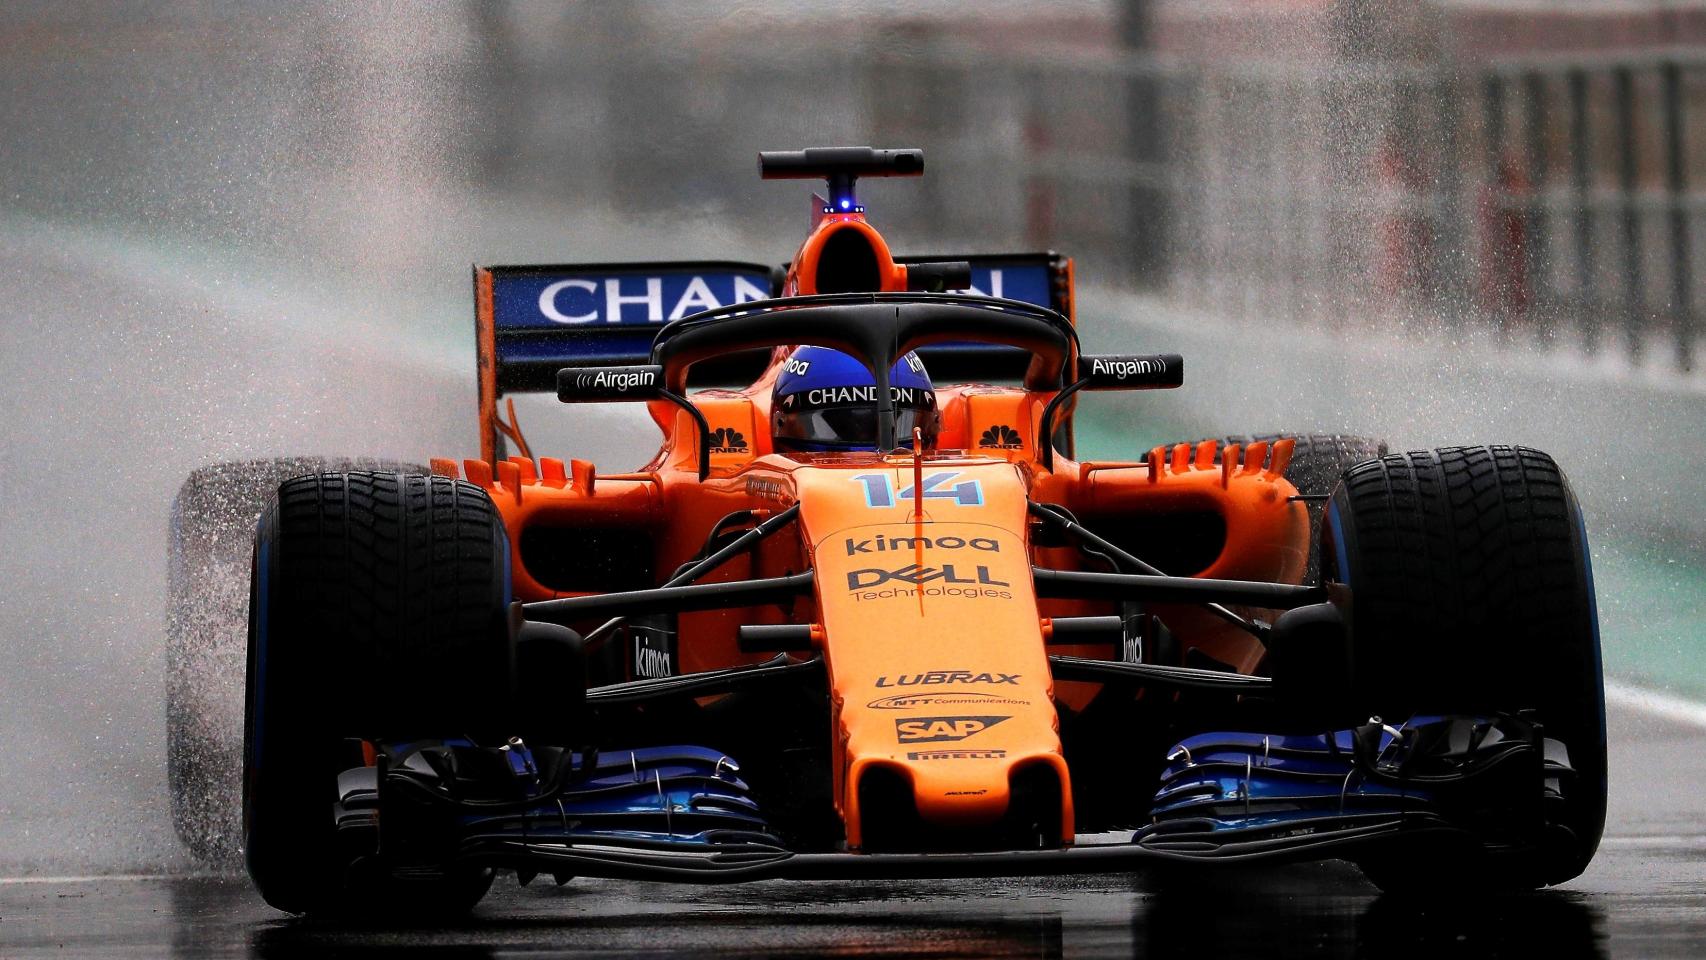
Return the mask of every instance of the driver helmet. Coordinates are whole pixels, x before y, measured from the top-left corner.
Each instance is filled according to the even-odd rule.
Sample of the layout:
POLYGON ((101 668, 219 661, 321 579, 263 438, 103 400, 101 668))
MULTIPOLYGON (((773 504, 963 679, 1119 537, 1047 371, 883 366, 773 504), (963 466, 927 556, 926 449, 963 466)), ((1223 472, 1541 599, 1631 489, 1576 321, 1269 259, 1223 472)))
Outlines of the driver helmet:
MULTIPOLYGON (((787 359, 773 389, 772 416, 773 443, 776 449, 796 451, 875 451, 878 439, 876 389, 873 376, 860 361, 843 352, 819 346, 798 346, 787 359)), ((894 399, 897 443, 910 447, 914 426, 921 428, 924 447, 934 447, 940 423, 933 386, 922 361, 911 351, 896 361, 890 373, 890 388, 894 399)))

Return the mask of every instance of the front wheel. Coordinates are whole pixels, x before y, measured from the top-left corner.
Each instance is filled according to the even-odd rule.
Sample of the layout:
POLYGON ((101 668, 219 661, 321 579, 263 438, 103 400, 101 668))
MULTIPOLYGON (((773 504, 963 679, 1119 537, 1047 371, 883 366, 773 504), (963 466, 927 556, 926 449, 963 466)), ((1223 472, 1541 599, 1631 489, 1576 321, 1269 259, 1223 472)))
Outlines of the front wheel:
POLYGON ((1545 738, 1565 747, 1568 773, 1558 783, 1498 802, 1545 809, 1538 841, 1479 851, 1474 865, 1432 848, 1366 860, 1364 870, 1383 890, 1474 884, 1528 888, 1562 882, 1580 874, 1595 852, 1602 832, 1606 801, 1606 748, 1599 630, 1582 513, 1565 475, 1551 458, 1538 450, 1508 446, 1472 446, 1390 455, 1347 469, 1327 504, 1321 564, 1325 580, 1348 585, 1351 599, 1351 696, 1364 714, 1400 719, 1418 714, 1509 715, 1537 723, 1545 738))
POLYGON ((257 528, 251 586, 244 738, 243 832, 247 870, 266 902, 290 913, 350 912, 377 900, 416 911, 466 911, 490 886, 490 870, 459 869, 403 880, 359 869, 361 853, 340 840, 334 817, 340 772, 369 763, 365 744, 397 735, 475 735, 505 724, 513 703, 513 662, 505 615, 509 594, 508 541, 501 518, 485 491, 446 477, 356 472, 301 477, 284 482, 257 528))

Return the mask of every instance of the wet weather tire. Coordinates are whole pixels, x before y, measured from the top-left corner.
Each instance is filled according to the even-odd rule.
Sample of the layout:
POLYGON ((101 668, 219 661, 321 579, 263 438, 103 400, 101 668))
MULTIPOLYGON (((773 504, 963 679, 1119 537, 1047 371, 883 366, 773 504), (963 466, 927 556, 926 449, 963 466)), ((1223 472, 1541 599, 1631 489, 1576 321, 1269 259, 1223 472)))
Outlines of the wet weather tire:
POLYGON ((280 485, 276 504, 263 513, 256 539, 248 648, 242 803, 245 858, 249 873, 267 903, 288 912, 337 912, 384 900, 415 911, 464 911, 480 899, 490 882, 490 871, 466 869, 424 879, 401 881, 359 870, 333 825, 339 772, 363 764, 360 741, 400 736, 476 736, 509 723, 515 672, 505 617, 508 600, 508 543, 501 517, 482 488, 452 478, 349 472, 298 478, 280 485))
POLYGON ((1602 830, 1606 798, 1606 753, 1599 636, 1590 562, 1580 508, 1563 472, 1547 454, 1521 446, 1471 446, 1391 455, 1349 468, 1329 500, 1323 535, 1323 574, 1350 587, 1352 695, 1360 712, 1398 719, 1417 713, 1520 714, 1539 721, 1544 735, 1565 744, 1575 776, 1564 782, 1562 810, 1537 846, 1472 864, 1451 857, 1418 855, 1366 862, 1363 868, 1384 890, 1476 885, 1524 889, 1562 882, 1580 874, 1596 850, 1602 830))
POLYGON ((194 470, 173 499, 169 530, 166 701, 168 781, 173 822, 180 840, 205 865, 236 870, 241 865, 240 782, 244 660, 252 547, 258 518, 285 479, 309 474, 355 470, 426 473, 420 466, 370 459, 295 457, 220 463, 194 470))

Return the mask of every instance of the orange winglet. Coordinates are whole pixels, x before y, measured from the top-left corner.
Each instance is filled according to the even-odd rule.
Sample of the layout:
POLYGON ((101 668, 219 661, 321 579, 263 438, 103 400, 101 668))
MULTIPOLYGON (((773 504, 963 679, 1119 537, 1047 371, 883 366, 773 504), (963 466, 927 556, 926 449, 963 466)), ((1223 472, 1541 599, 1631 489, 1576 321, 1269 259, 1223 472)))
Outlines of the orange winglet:
POLYGON ((1251 443, 1246 449, 1242 473, 1256 473, 1262 470, 1266 459, 1269 445, 1267 441, 1258 441, 1251 443))
POLYGON ((1267 472, 1267 476, 1271 479, 1276 479, 1283 476, 1294 453, 1296 442, 1294 438, 1284 438, 1273 443, 1272 454, 1267 472))
POLYGON ((561 459, 547 457, 539 459, 539 466, 541 482, 546 486, 555 489, 562 489, 567 483, 564 463, 561 459))
POLYGON ((531 485, 537 482, 537 477, 533 460, 527 457, 513 456, 507 459, 515 465, 519 472, 520 484, 531 485))
POLYGON ((493 473, 491 464, 486 460, 464 459, 463 464, 463 471, 468 481, 489 490, 493 487, 493 473))
POLYGON ((1241 448, 1239 444, 1229 444, 1222 453, 1221 460, 1221 484, 1223 488, 1229 488, 1230 479, 1237 467, 1241 448))
POLYGON ((1170 471, 1177 474, 1186 472, 1189 467, 1190 457, 1192 450, 1191 445, 1186 442, 1173 445, 1170 471))
POLYGON ((584 495, 591 496, 594 492, 596 480, 596 468, 592 462, 573 458, 570 462, 570 469, 573 480, 573 488, 577 490, 584 495))
POLYGON ((1150 483, 1155 483, 1159 481, 1160 477, 1161 466, 1165 459, 1165 447, 1157 446, 1150 450, 1147 457, 1148 477, 1150 483))
POLYGON ((1194 469, 1208 470, 1213 468, 1214 457, 1218 450, 1218 441, 1212 440, 1200 442, 1196 447, 1194 469))
POLYGON ((430 470, 433 475, 455 478, 460 477, 460 470, 456 460, 445 458, 431 458, 430 463, 430 470))
POLYGON ((515 502, 519 504, 521 500, 520 470, 517 464, 511 460, 504 460, 496 463, 496 473, 498 485, 510 492, 515 502))

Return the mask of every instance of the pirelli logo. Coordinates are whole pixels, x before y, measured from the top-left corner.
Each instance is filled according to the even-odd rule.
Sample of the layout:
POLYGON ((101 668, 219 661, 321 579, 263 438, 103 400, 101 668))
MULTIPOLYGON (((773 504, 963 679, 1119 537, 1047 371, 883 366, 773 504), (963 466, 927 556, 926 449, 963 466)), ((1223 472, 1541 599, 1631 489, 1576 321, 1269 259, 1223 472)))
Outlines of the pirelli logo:
POLYGON ((911 751, 907 753, 908 760, 924 761, 943 760, 1005 759, 1007 752, 1003 749, 973 750, 969 749, 940 749, 942 750, 911 751))

